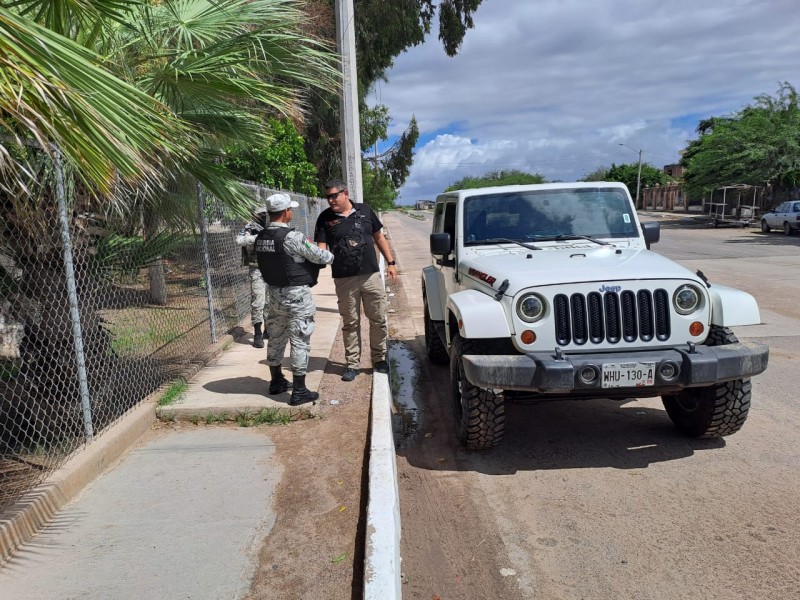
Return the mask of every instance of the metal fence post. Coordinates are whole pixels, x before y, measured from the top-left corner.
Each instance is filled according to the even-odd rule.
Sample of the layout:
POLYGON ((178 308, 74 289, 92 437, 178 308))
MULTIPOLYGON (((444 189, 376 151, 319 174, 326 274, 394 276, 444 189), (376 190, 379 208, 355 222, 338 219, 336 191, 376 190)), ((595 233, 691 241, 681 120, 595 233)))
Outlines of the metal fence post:
POLYGON ((78 298, 73 259, 69 220, 67 213, 66 194, 66 188, 60 150, 54 147, 54 164, 56 175, 56 194, 58 200, 63 258, 70 310, 73 340, 81 400, 84 430, 88 442, 93 441, 93 428, 90 398, 80 318, 78 298))
POLYGON ((206 283, 206 287, 209 315, 209 321, 211 332, 211 340, 212 344, 217 342, 216 321, 213 299, 213 292, 210 263, 208 248, 208 243, 205 210, 205 204, 201 185, 198 181, 196 184, 196 192, 198 203, 199 220, 201 235, 201 242, 206 283))

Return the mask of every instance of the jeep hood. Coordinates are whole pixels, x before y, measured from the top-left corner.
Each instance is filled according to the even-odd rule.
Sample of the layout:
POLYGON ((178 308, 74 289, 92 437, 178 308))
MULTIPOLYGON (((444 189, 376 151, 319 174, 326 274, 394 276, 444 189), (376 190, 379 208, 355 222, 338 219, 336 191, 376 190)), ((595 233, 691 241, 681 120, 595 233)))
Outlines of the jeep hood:
POLYGON ((606 283, 618 281, 671 279, 686 279, 702 282, 695 274, 667 258, 648 250, 640 249, 618 249, 612 246, 591 248, 583 247, 546 248, 538 251, 532 251, 521 248, 498 248, 491 251, 472 254, 461 261, 460 270, 461 277, 474 280, 484 285, 490 285, 496 291, 505 279, 510 283, 505 295, 512 295, 523 289, 537 286, 593 282, 606 283))

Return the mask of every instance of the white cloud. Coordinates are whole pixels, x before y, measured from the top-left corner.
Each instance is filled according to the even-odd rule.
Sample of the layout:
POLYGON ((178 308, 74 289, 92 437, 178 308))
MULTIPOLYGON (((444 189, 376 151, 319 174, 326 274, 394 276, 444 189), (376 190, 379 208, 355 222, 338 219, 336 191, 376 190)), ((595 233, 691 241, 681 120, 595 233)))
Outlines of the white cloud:
POLYGON ((398 134, 415 114, 423 140, 409 178, 401 193, 401 203, 434 196, 450 183, 466 175, 480 175, 489 170, 516 168, 540 173, 551 179, 575 179, 598 167, 638 160, 636 154, 619 143, 643 150, 643 159, 656 167, 676 161, 700 118, 736 112, 760 93, 774 94, 780 81, 797 82, 800 37, 796 30, 796 0, 661 0, 484 0, 475 16, 475 29, 468 31, 460 55, 448 59, 434 33, 426 43, 401 55, 379 89, 379 100, 389 107, 398 134))

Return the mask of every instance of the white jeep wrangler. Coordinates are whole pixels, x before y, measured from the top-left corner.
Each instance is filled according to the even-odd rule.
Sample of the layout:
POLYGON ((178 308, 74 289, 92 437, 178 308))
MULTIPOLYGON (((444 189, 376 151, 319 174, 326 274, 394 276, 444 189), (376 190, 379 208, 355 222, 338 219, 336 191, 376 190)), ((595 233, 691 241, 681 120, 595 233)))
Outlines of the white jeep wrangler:
POLYGON ((640 223, 625 185, 618 183, 561 183, 497 187, 449 192, 437 198, 430 241, 432 264, 422 271, 427 356, 435 363, 449 363, 456 436, 468 449, 483 449, 498 445, 504 433, 504 402, 560 398, 627 398, 661 396, 668 414, 679 431, 691 437, 720 437, 739 431, 747 417, 751 396, 750 377, 767 369, 768 347, 755 342, 739 343, 729 327, 761 323, 755 298, 745 292, 713 283, 649 249, 660 237, 659 223, 640 223))

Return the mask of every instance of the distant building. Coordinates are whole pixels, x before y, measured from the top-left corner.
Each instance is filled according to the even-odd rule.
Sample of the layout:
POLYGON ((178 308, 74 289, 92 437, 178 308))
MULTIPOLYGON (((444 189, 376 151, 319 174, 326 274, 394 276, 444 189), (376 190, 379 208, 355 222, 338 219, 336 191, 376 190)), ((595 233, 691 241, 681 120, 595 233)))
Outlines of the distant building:
POLYGON ((682 165, 678 164, 670 164, 663 167, 664 172, 671 178, 674 180, 678 180, 682 178, 684 173, 685 169, 682 165))
POLYGON ((418 200, 415 204, 415 210, 432 210, 435 204, 435 201, 429 200, 418 200))

